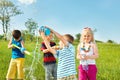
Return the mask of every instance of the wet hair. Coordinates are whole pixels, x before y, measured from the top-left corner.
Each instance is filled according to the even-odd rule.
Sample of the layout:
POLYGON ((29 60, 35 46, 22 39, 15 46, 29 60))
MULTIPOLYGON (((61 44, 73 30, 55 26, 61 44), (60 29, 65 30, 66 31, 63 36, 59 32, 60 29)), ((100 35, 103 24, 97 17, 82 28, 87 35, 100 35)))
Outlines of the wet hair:
POLYGON ((15 39, 19 39, 21 36, 21 32, 18 30, 13 30, 12 35, 15 39))
POLYGON ((65 34, 64 36, 66 37, 68 42, 72 44, 74 40, 74 37, 73 36, 69 34, 65 34))

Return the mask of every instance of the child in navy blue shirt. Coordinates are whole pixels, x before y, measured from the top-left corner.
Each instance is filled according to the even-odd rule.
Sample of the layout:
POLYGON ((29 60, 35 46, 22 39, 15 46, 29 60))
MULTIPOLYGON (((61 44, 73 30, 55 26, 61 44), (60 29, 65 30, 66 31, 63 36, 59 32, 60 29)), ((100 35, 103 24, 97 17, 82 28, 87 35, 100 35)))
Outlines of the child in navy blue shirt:
POLYGON ((8 71, 7 76, 6 75, 7 80, 11 80, 15 79, 16 75, 16 71, 17 73, 17 79, 23 80, 24 78, 24 70, 23 72, 24 62, 25 54, 23 53, 25 49, 24 46, 24 42, 22 38, 21 37, 21 32, 18 30, 14 30, 12 33, 12 37, 9 42, 8 47, 9 49, 12 48, 12 56, 9 67, 8 71), (21 48, 19 49, 13 46, 15 45, 19 47, 21 48))

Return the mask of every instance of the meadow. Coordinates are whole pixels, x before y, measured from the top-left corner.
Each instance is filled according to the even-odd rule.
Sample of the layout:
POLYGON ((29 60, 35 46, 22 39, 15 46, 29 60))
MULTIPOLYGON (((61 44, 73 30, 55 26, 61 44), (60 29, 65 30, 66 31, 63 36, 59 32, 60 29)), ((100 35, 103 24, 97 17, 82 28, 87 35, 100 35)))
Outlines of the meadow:
MULTIPOLYGON (((99 57, 96 61, 96 63, 98 70, 97 76, 97 80, 120 80, 120 63, 119 65, 120 61, 120 57, 119 59, 120 53, 120 46, 119 44, 105 43, 97 43, 98 48, 99 52, 99 57)), ((25 43, 26 49, 32 53, 33 57, 26 55, 25 62, 25 69, 24 67, 25 75, 25 80, 45 80, 44 69, 42 59, 43 55, 41 51, 39 49, 40 45, 39 44, 41 43, 36 43, 36 41, 31 42, 27 41, 25 43)), ((5 80, 5 79, 7 72, 9 64, 11 57, 11 49, 8 49, 7 47, 8 41, 6 41, 0 40, 0 80, 5 80)), ((77 61, 76 59, 76 69, 78 72, 77 66, 78 68, 79 63, 78 59, 77 61)), ((77 46, 78 42, 76 42, 74 43, 75 47, 77 46)))

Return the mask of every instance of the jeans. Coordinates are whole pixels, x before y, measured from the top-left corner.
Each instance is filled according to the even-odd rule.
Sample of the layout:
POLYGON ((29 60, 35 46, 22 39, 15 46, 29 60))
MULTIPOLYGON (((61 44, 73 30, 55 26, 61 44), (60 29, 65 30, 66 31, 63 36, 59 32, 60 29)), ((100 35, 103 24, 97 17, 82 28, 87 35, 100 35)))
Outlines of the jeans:
POLYGON ((44 65, 45 69, 45 80, 57 80, 57 64, 56 63, 52 64, 44 65), (53 77, 53 79, 50 78, 53 77))

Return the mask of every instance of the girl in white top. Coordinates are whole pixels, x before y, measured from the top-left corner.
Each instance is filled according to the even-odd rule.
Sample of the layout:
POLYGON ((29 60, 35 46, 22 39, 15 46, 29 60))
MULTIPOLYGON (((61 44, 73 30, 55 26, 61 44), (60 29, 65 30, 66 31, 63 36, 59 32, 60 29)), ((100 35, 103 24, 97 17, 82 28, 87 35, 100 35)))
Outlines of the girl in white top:
POLYGON ((97 47, 95 43, 94 36, 92 30, 89 28, 87 27, 83 29, 81 34, 80 41, 80 42, 77 48, 77 59, 81 60, 80 61, 80 64, 78 68, 79 72, 79 76, 78 74, 79 80, 96 80, 97 69, 96 66, 95 59, 99 58, 98 57, 98 51, 97 47))

